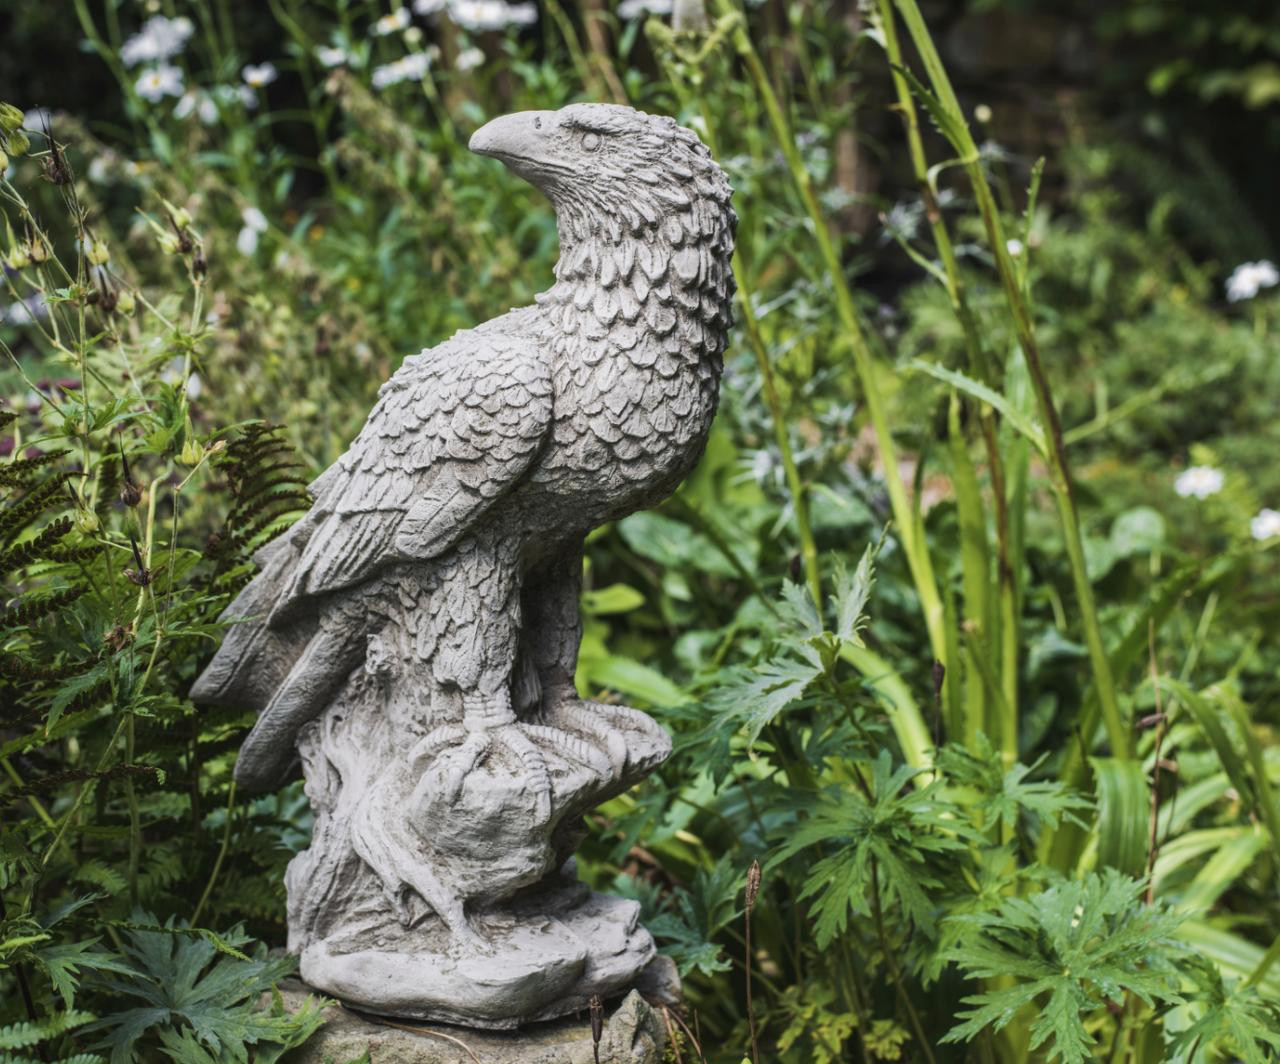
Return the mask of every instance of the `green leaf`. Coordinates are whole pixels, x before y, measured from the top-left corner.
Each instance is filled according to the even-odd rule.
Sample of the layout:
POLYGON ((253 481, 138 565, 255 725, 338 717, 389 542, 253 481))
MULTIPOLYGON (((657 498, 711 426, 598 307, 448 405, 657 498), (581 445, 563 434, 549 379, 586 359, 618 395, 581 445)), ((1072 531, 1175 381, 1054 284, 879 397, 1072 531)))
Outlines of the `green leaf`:
POLYGON ((1090 762, 1095 773, 1097 800, 1098 861, 1101 866, 1115 868, 1129 875, 1141 876, 1145 870, 1149 851, 1150 788, 1142 764, 1136 760, 1113 758, 1091 758, 1090 762))
POLYGON ((862 646, 860 633, 869 621, 865 612, 874 584, 874 562, 876 551, 875 545, 868 545, 861 557, 858 565, 852 575, 847 571, 842 560, 838 561, 835 571, 835 591, 831 601, 835 613, 836 623, 832 633, 843 640, 862 646))
POLYGON ((1280 1056, 1280 1003, 1272 996, 1264 996, 1254 987, 1234 979, 1229 987, 1210 958, 1192 955, 1185 964, 1198 990, 1184 1010, 1197 1017, 1195 1022, 1173 1034, 1166 1048, 1170 1059, 1175 1059, 1185 1053, 1188 1064, 1194 1059, 1213 1059, 1215 1055, 1230 1059, 1239 1059, 1245 1064, 1269 1064, 1280 1056), (1206 1052, 1204 1057, 1192 1056, 1198 1049, 1206 1052))
POLYGON ((599 687, 614 689, 626 695, 635 697, 653 706, 676 706, 688 701, 688 696, 677 686, 656 670, 642 663, 621 655, 611 654, 605 657, 584 663, 584 673, 586 681, 599 687))
POLYGON ((679 887, 674 893, 674 905, 645 923, 661 945, 661 951, 675 960, 682 976, 697 971, 709 976, 732 967, 713 940, 722 929, 739 914, 735 903, 745 876, 734 866, 730 855, 725 855, 710 869, 698 869, 689 888, 679 887))
POLYGON ((111 1064, 126 1064, 137 1056, 140 1041, 152 1030, 175 1060, 193 1059, 196 1045, 213 1059, 248 1059, 248 1046, 293 1044, 302 1030, 314 1030, 315 1018, 309 1013, 295 1017, 259 1009, 257 1000, 296 967, 293 957, 270 958, 262 946, 251 959, 240 950, 251 941, 238 926, 222 936, 200 929, 136 921, 126 928, 124 952, 132 970, 125 977, 103 980, 101 985, 116 997, 137 1002, 136 1006, 110 1014, 85 1028, 107 1032, 98 1047, 111 1049, 111 1064))
POLYGON ((968 827, 960 810, 945 798, 938 780, 918 789, 907 786, 919 771, 906 764, 894 769, 888 751, 881 751, 871 766, 870 800, 854 786, 832 787, 825 792, 817 806, 768 861, 771 869, 817 846, 832 852, 811 864, 799 897, 814 899, 810 912, 815 921, 815 941, 821 950, 847 931, 850 916, 870 914, 873 891, 878 884, 882 908, 899 907, 905 920, 931 934, 936 919, 933 895, 955 870, 954 854, 981 838, 968 827))
POLYGON ((764 728, 789 706, 803 697, 810 684, 822 674, 821 667, 810 662, 783 657, 765 662, 752 668, 737 668, 727 672, 724 680, 708 698, 707 705, 716 715, 712 727, 744 728, 750 745, 754 745, 764 728))
POLYGON ((925 373, 990 406, 1034 445, 1041 454, 1047 453, 1044 432, 1040 425, 1014 406, 1002 395, 978 381, 971 378, 961 372, 915 358, 906 368, 925 373))
POLYGON ((962 928, 960 943, 949 956, 971 978, 1000 980, 1002 984, 964 1000, 973 1007, 959 1014, 964 1021, 946 1034, 943 1042, 970 1041, 985 1030, 1000 1031, 1023 1009, 1032 1010, 1030 1049, 1046 1047, 1051 1059, 1080 1064, 1090 1059, 1094 1040, 1085 1024, 1090 1014, 1110 1002, 1119 1005, 1129 992, 1148 1005, 1179 1003, 1177 961, 1184 951, 1172 938, 1180 919, 1162 906, 1144 904, 1142 883, 1111 868, 1077 880, 1065 881, 1027 898, 1007 898, 994 912, 954 916, 951 923, 962 928))
POLYGON ((582 596, 582 608, 587 614, 598 615, 615 614, 629 612, 644 605, 645 599, 641 592, 625 584, 614 584, 601 589, 585 592, 582 596))
POLYGON ((70 1009, 64 1012, 51 1015, 35 1022, 25 1021, 0 1027, 0 1050, 24 1049, 36 1046, 65 1032, 82 1026, 95 1018, 91 1013, 70 1009))

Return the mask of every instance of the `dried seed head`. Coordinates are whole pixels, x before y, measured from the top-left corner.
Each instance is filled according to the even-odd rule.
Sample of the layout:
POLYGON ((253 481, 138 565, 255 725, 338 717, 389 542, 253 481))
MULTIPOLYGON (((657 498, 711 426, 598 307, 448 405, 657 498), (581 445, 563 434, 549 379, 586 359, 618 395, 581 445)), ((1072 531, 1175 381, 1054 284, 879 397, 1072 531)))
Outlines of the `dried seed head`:
POLYGON ((745 894, 746 911, 749 916, 752 911, 757 899, 762 877, 761 868, 758 860, 753 860, 747 872, 745 894))
POLYGON ((53 184, 59 186, 69 184, 73 177, 71 169, 61 145, 56 142, 49 136, 47 122, 45 135, 49 145, 49 153, 40 159, 43 178, 53 184))
POLYGON ((142 490, 131 480, 127 480, 121 490, 120 494, 120 498, 124 505, 132 508, 140 504, 142 497, 142 490))
POLYGON ((932 667, 932 676, 935 700, 940 700, 946 673, 946 667, 941 661, 935 660, 932 667))
POLYGON ((143 587, 147 586, 151 581, 152 573, 144 567, 140 569, 125 568, 122 573, 128 580, 138 586, 143 587))
POLYGON ((599 1046, 603 1032, 603 1003, 599 995, 595 993, 589 1000, 588 1006, 589 1010, 593 1044, 593 1054, 596 1062, 599 1063, 599 1046))

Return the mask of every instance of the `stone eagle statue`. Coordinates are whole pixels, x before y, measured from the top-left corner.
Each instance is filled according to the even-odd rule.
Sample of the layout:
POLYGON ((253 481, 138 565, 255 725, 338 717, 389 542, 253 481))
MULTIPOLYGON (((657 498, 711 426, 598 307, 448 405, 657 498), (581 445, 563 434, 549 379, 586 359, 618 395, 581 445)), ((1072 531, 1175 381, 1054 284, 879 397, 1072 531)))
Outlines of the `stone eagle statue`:
POLYGON ((622 706, 582 701, 574 687, 584 538, 593 528, 663 500, 699 461, 715 411, 734 288, 730 265, 735 225, 728 180, 695 134, 668 119, 616 105, 580 104, 501 117, 477 130, 469 145, 544 191, 556 210, 561 249, 554 285, 535 300, 403 361, 347 452, 310 486, 315 504, 305 517, 255 557, 261 570, 226 611, 235 624, 192 692, 195 702, 255 709, 259 719, 240 751, 234 778, 247 790, 274 790, 300 759, 316 821, 311 845, 288 870, 290 946, 310 984, 372 1012, 485 1026, 509 1026, 579 1010, 592 994, 617 994, 635 980, 655 952, 632 903, 591 893, 576 880, 571 859, 585 811, 636 782, 670 754, 669 738, 646 714, 622 706))

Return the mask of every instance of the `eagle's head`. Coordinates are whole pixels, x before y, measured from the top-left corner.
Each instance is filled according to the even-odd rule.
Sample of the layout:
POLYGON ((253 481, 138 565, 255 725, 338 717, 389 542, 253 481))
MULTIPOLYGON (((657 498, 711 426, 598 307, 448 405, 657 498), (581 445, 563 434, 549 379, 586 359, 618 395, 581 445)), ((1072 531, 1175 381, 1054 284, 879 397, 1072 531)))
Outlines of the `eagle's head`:
POLYGON ((555 111, 519 112, 494 119, 475 132, 470 141, 471 151, 496 158, 547 195, 574 237, 604 236, 616 243, 625 234, 658 227, 667 216, 692 209, 722 216, 730 233, 735 219, 729 206, 730 188, 726 177, 696 134, 668 117, 652 115, 625 106, 608 104, 573 104, 555 111))

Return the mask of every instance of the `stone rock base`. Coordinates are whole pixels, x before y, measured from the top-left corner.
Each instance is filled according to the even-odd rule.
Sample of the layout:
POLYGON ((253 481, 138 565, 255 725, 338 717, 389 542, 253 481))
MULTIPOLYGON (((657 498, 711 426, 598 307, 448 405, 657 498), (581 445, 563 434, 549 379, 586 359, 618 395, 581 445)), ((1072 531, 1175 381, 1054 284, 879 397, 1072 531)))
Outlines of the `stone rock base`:
POLYGON ((404 1020, 461 1025, 472 1028, 510 1029, 581 1012, 593 995, 606 1000, 623 995, 656 955, 650 934, 638 925, 639 907, 635 902, 591 892, 575 881, 560 890, 541 895, 523 913, 519 907, 496 915, 483 927, 483 947, 436 952, 397 925, 388 928, 386 940, 367 934, 369 948, 336 952, 324 941, 309 945, 301 953, 300 974, 307 984, 363 1012, 404 1020))
MULTIPOLYGON (((585 1014, 512 1031, 480 1031, 444 1025, 416 1025, 409 1021, 390 1021, 362 1015, 336 1004, 327 1011, 325 1025, 306 1045, 285 1057, 286 1064, 356 1064, 367 1051, 370 1064, 530 1064, 594 1064, 590 1019, 585 1014)), ((633 990, 607 1015, 598 1053, 601 1064, 660 1064, 666 1041, 664 1020, 633 990)), ((298 1008, 309 989, 296 980, 288 980, 280 988, 287 1008, 298 1008)))

